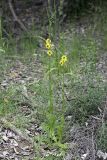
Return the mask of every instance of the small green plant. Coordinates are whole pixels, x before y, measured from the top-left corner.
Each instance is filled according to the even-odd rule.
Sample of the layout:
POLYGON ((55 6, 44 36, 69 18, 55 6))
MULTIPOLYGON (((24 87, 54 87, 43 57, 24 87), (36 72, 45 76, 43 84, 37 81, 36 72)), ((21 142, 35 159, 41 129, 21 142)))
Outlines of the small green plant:
MULTIPOLYGON (((56 57, 54 60, 53 54, 54 56, 54 51, 52 47, 53 46, 50 39, 47 39, 45 42, 45 46, 47 50, 48 58, 48 76, 49 80, 48 78, 49 98, 48 107, 46 107, 45 116, 45 121, 42 125, 43 128, 47 135, 48 141, 51 145, 58 147, 63 150, 64 149, 66 149, 66 145, 62 143, 63 132, 65 123, 64 117, 65 109, 65 105, 64 88, 64 65, 66 64, 67 60, 67 56, 63 55, 60 60, 61 61, 57 61, 58 65, 54 67, 57 71, 60 67, 61 75, 62 75, 60 81, 61 81, 62 95, 62 107, 60 111, 60 115, 55 109, 57 107, 54 107, 54 100, 55 98, 53 90, 54 86, 54 84, 52 78, 52 70, 53 72, 51 65, 51 61, 55 60, 56 62, 56 57), (59 66, 59 68, 56 67, 59 66)), ((57 72, 56 75, 57 76, 58 76, 57 72)))

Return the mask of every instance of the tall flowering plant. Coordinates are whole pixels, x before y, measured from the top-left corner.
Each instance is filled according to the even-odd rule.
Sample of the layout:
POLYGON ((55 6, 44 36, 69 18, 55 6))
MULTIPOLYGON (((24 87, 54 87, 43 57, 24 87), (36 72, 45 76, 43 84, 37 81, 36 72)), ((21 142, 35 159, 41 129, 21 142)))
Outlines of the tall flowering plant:
POLYGON ((52 142, 61 148, 66 148, 64 144, 62 144, 62 138, 65 121, 64 118, 64 107, 65 103, 64 92, 64 67, 68 60, 67 56, 65 55, 64 55, 55 63, 59 64, 57 66, 61 65, 59 66, 61 67, 63 71, 63 75, 61 81, 62 81, 61 85, 62 89, 62 115, 61 113, 58 117, 57 115, 58 115, 55 110, 54 106, 53 97, 55 98, 53 91, 52 84, 52 80, 51 65, 51 61, 56 61, 56 59, 54 59, 54 57, 53 45, 50 39, 49 38, 45 40, 45 46, 47 54, 49 57, 48 65, 49 73, 48 71, 49 75, 49 103, 48 110, 46 112, 46 120, 43 124, 43 126, 45 130, 46 131, 48 136, 52 142), (50 57, 52 57, 53 55, 53 58, 50 57))

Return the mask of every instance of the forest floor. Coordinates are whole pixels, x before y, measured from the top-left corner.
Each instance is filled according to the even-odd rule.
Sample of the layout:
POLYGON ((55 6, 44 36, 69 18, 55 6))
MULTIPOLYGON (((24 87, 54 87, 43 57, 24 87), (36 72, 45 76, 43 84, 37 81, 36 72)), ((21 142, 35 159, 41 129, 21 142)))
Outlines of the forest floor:
MULTIPOLYGON (((25 43, 22 42, 28 38, 27 36, 23 41, 19 37, 15 40, 22 45, 18 46, 17 44, 14 49, 12 45, 14 41, 9 43, 10 47, 10 53, 11 53, 17 50, 17 54, 10 54, 2 55, 0 61, 0 159, 17 160, 61 160, 61 158, 57 148, 47 145, 47 143, 42 142, 41 135, 45 134, 40 123, 44 121, 44 117, 42 117, 41 109, 45 104, 45 99, 47 102, 47 94, 44 86, 45 84, 41 87, 40 86, 44 81, 44 77, 46 70, 46 58, 43 60, 42 56, 44 56, 42 50, 41 39, 39 43, 38 38, 32 40, 33 44, 29 47, 29 40, 25 43), (23 43, 26 50, 27 54, 20 55, 25 51, 23 49, 23 43)), ((65 120, 67 125, 64 132, 64 142, 69 146, 65 156, 64 155, 63 160, 98 160, 101 158, 106 160, 107 158, 107 117, 107 94, 100 104, 98 100, 102 93, 98 92, 98 96, 95 89, 89 86, 92 90, 88 101, 84 102, 86 106, 90 105, 88 102, 92 103, 91 106, 91 110, 97 105, 98 113, 88 115, 88 108, 86 111, 87 117, 83 115, 85 117, 82 123, 74 120, 72 116, 77 114, 77 119, 78 117, 79 109, 76 110, 76 113, 71 113, 72 111, 65 115, 65 120), (96 102, 91 101, 94 97, 96 102)), ((96 87, 98 85, 102 88, 102 91, 104 87, 104 92, 107 92, 107 52, 100 49, 101 54, 98 54, 96 65, 96 78, 94 83, 96 87), (98 75, 100 75, 100 80, 97 81, 98 75), (103 83, 102 87, 99 85, 103 83)), ((29 17, 34 17, 33 21, 37 21, 37 27, 41 22, 41 15, 36 15, 32 11, 32 8, 28 9, 24 12, 22 12, 24 6, 22 6, 21 10, 16 11, 22 13, 19 17, 25 25, 29 23, 29 28, 32 21, 29 17), (28 13, 28 18, 24 13, 28 13), (30 13, 33 13, 34 15, 29 16, 30 13)), ((82 19, 83 25, 77 24, 77 33, 84 32, 84 28, 87 28, 88 24, 85 26, 82 19)), ((66 37, 64 37, 66 41, 67 38, 68 42, 72 36, 72 31, 66 28, 65 33, 66 37)), ((78 90, 81 89, 81 84, 83 85, 84 81, 78 85, 77 81, 76 83, 78 88, 77 93, 81 95, 78 90)), ((15 36, 20 36, 16 27, 13 32, 15 36)), ((84 104, 76 99, 78 105, 84 106, 84 104)), ((79 43, 74 41, 74 50, 76 50, 75 46, 79 43)), ((88 69, 89 74, 85 73, 91 78, 91 73, 88 69)), ((33 10, 37 10, 39 6, 35 6, 33 10)), ((72 98, 70 94, 73 91, 70 91, 68 97, 72 98)), ((69 106, 72 102, 68 99, 69 106)), ((81 69, 83 64, 79 64, 81 69)), ((79 114, 79 118, 82 119, 82 118, 79 114)), ((46 27, 46 33, 48 28, 46 27)))
MULTIPOLYGON (((42 134, 42 130, 39 124, 37 116, 31 105, 33 105, 29 102, 31 95, 36 96, 36 93, 30 91, 28 86, 30 86, 33 84, 37 84, 43 77, 43 73, 44 71, 42 63, 37 59, 32 58, 25 62, 19 59, 13 59, 6 57, 2 59, 1 72, 0 87, 3 93, 12 87, 12 90, 14 90, 15 94, 11 95, 11 89, 7 95, 3 95, 4 103, 9 103, 10 100, 11 102, 10 106, 13 105, 13 101, 20 106, 18 110, 13 108, 13 111, 8 114, 0 119, 0 159, 13 159, 17 160, 32 159, 37 156, 38 152, 40 153, 41 157, 46 157, 50 154, 54 155, 56 153, 55 149, 50 149, 44 144, 40 146, 40 150, 35 152, 35 148, 37 149, 35 145, 38 147, 38 142, 35 143, 34 137, 42 134), (18 96, 25 100, 19 101, 18 96), (3 69, 2 64, 5 64, 3 69), (12 101, 11 100, 12 97, 12 101)), ((96 131, 98 127, 102 122, 102 114, 97 116, 92 116, 81 126, 72 126, 70 129, 69 141, 67 142, 70 146, 69 151, 65 159, 67 160, 74 159, 71 157, 80 157, 86 159, 83 157, 88 157, 88 160, 94 160, 96 156, 96 131)), ((98 71, 104 76, 103 81, 107 81, 107 53, 100 57, 100 61, 97 65, 98 71)), ((106 104, 104 103, 103 105, 107 105, 107 101, 106 104)))

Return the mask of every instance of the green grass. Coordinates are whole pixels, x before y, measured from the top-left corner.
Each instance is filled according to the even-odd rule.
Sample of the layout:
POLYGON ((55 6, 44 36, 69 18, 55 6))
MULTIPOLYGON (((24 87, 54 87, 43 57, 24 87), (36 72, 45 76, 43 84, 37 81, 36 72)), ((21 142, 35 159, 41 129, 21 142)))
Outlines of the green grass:
POLYGON ((102 152, 107 152, 107 124, 105 121, 99 128, 97 134, 97 147, 98 149, 104 151, 102 152))
POLYGON ((17 101, 15 101, 15 94, 16 96, 15 91, 16 93, 15 88, 9 87, 11 88, 8 88, 5 92, 5 90, 0 92, 0 115, 6 115, 4 114, 14 113, 16 111, 17 107, 16 108, 17 104, 17 101))

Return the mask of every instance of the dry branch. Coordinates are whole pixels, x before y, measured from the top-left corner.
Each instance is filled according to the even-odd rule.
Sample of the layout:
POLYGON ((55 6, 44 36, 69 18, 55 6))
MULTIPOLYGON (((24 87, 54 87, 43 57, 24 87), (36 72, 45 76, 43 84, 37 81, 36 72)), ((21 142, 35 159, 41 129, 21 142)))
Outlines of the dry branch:
POLYGON ((9 7, 12 14, 16 22, 18 22, 18 23, 23 30, 26 31, 27 31, 27 29, 21 21, 17 16, 14 9, 12 4, 12 0, 8 0, 9 7))

